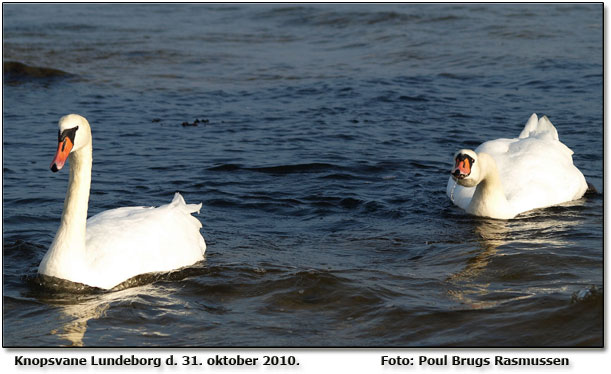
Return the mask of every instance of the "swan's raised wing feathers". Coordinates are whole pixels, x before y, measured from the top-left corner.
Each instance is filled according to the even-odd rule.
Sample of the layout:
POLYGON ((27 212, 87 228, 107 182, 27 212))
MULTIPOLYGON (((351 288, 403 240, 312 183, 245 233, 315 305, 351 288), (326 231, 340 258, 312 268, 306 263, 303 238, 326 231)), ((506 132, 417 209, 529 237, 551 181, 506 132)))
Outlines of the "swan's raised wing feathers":
POLYGON ((539 138, 543 139, 547 138, 553 140, 559 140, 558 134, 556 129, 546 115, 537 120, 537 115, 533 113, 526 124, 524 128, 520 134, 518 138, 520 139, 527 138, 539 138))

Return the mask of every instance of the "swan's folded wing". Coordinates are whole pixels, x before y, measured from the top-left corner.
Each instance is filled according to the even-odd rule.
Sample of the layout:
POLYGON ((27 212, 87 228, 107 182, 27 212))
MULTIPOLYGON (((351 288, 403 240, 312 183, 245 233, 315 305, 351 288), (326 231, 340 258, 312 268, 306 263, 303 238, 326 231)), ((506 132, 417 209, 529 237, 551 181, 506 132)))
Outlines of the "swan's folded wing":
POLYGON ((92 268, 101 273, 112 283, 116 280, 120 282, 138 274, 154 272, 164 272, 190 265, 202 259, 206 248, 205 242, 199 231, 201 222, 190 214, 198 205, 185 203, 180 196, 180 200, 157 208, 147 207, 126 207, 106 211, 90 218, 87 222, 87 249, 92 268))
POLYGON ((580 171, 574 166, 572 158, 572 151, 559 141, 551 138, 535 138, 522 139, 509 145, 507 154, 495 156, 505 194, 509 202, 519 211, 525 211, 554 205, 581 197, 587 187, 585 179, 580 171))

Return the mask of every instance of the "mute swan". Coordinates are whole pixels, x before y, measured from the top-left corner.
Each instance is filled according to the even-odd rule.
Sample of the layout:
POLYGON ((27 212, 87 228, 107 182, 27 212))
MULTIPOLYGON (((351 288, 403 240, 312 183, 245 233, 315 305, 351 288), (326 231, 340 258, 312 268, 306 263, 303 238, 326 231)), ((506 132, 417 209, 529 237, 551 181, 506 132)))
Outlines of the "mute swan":
POLYGON ((573 164, 572 156, 573 151, 559 141, 557 130, 545 115, 540 119, 533 113, 517 139, 497 139, 483 143, 474 150, 460 149, 454 156, 454 165, 447 186, 447 194, 454 204, 474 215, 500 219, 510 219, 523 212, 538 208, 546 207, 581 198, 589 187, 583 175, 573 164))
POLYGON ((154 272, 164 272, 191 265, 203 259, 206 247, 205 241, 199 231, 202 223, 190 214, 199 211, 201 204, 186 204, 181 195, 176 193, 172 202, 157 208, 149 207, 124 207, 105 211, 87 219, 87 213, 91 179, 92 157, 92 141, 90 125, 83 116, 71 114, 61 118, 59 122, 58 148, 50 169, 56 173, 69 158, 70 166, 69 182, 60 225, 52 244, 40 264, 38 273, 108 290, 136 275, 154 272))

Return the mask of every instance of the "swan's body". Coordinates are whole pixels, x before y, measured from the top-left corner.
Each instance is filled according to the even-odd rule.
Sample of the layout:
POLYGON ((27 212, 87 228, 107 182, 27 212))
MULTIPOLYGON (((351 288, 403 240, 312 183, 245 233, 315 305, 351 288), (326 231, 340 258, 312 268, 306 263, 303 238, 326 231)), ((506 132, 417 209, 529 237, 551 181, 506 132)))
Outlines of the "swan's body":
POLYGON ((539 119, 533 114, 518 138, 510 139, 497 139, 483 143, 474 150, 460 150, 454 155, 455 165, 447 184, 447 194, 455 204, 473 215, 503 219, 512 218, 521 213, 534 209, 546 207, 581 198, 588 188, 585 178, 581 172, 574 166, 572 158, 573 151, 559 141, 556 129, 546 116, 539 119))
POLYGON ((206 244, 199 231, 202 223, 190 214, 199 211, 201 204, 186 204, 178 192, 171 203, 157 208, 147 207, 127 207, 109 210, 86 219, 91 179, 92 155, 91 132, 86 118, 73 114, 61 118, 59 123, 60 131, 58 151, 51 167, 54 172, 62 168, 67 157, 70 163, 70 178, 60 225, 56 235, 38 270, 42 274, 105 289, 109 289, 136 275, 154 272, 164 272, 191 265, 203 259, 206 244))

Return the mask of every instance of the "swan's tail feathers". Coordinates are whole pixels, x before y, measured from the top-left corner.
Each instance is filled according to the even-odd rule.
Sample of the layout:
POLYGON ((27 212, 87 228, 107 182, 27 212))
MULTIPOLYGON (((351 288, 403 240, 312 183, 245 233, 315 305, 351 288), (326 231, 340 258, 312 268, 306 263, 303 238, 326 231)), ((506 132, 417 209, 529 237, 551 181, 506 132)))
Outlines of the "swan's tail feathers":
POLYGON ((527 122, 524 128, 520 134, 519 138, 526 138, 530 137, 545 138, 555 140, 559 140, 558 134, 556 129, 546 115, 538 119, 536 114, 534 112, 527 122))
POLYGON ((179 207, 183 210, 188 213, 199 213, 201 209, 202 205, 202 203, 196 204, 187 204, 184 199, 180 193, 176 192, 172 201, 169 206, 175 207, 179 207))

